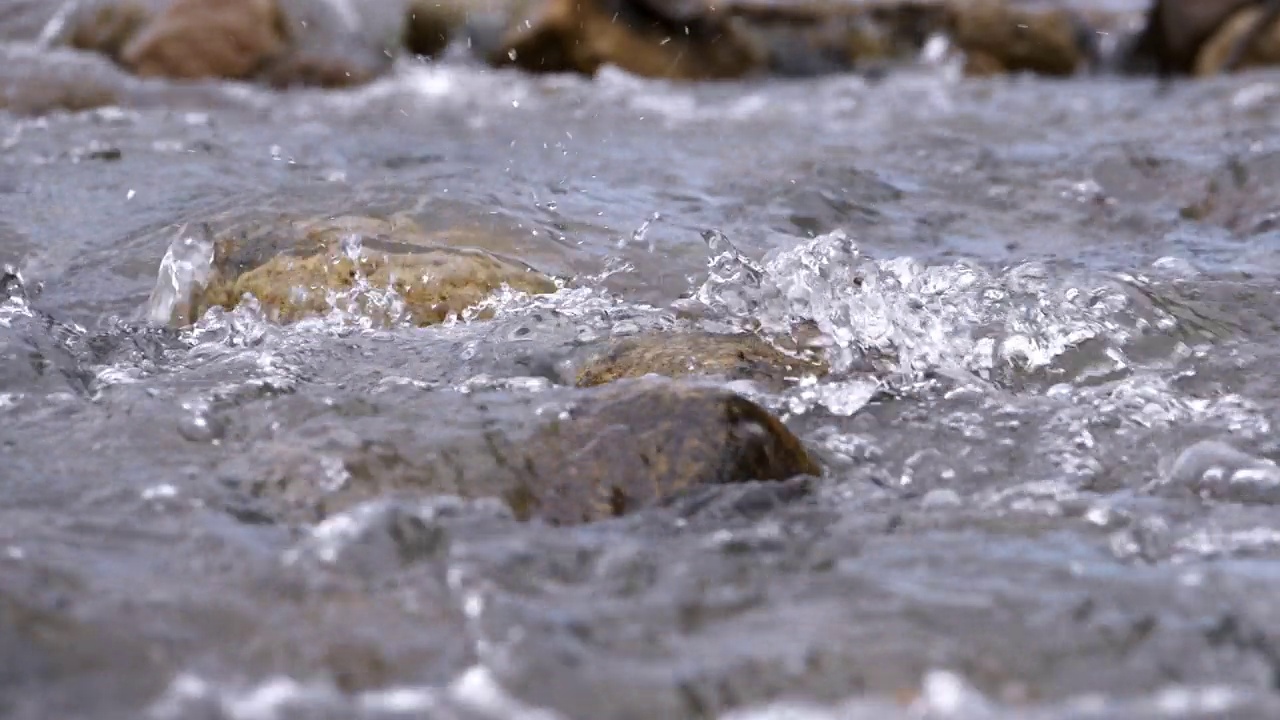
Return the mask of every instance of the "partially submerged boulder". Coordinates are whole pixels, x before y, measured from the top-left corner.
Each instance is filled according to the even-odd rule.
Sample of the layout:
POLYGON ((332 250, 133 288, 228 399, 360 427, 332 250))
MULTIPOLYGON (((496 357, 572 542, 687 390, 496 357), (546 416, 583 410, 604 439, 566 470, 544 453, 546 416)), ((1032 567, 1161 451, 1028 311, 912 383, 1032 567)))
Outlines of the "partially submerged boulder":
POLYGON ((1152 0, 1143 29, 1126 51, 1121 64, 1124 70, 1131 73, 1156 72, 1164 76, 1189 74, 1193 72, 1202 47, 1233 14, 1242 9, 1259 3, 1259 0, 1152 0))
POLYGON ((261 78, 274 87, 307 86, 338 88, 356 86, 370 82, 389 70, 402 48, 408 19, 403 0, 318 1, 314 0, 274 0, 279 5, 287 51, 271 59, 261 72, 261 78))
POLYGON ((244 487, 285 519, 312 523, 376 496, 437 495, 501 498, 519 520, 538 518, 551 524, 568 525, 620 516, 699 486, 760 480, 783 480, 802 475, 818 475, 822 471, 783 423, 755 403, 727 390, 648 378, 615 383, 603 388, 576 391, 573 404, 560 412, 539 414, 522 427, 508 414, 461 430, 467 411, 460 410, 451 426, 437 428, 410 422, 393 429, 382 415, 376 437, 362 437, 352 425, 342 435, 311 443, 292 437, 252 453, 256 478, 244 487))
POLYGON ((948 15, 948 8, 937 0, 878 0, 853 4, 829 3, 780 3, 769 0, 737 0, 725 10, 743 22, 748 32, 766 49, 769 72, 785 76, 804 76, 852 70, 867 70, 890 63, 914 61, 931 35, 944 29, 948 15))
POLYGON ((1265 7, 1261 6, 1249 7, 1236 11, 1204 42, 1196 56, 1192 74, 1199 76, 1209 76, 1254 67, 1260 67, 1280 64, 1280 23, 1276 22, 1280 9, 1280 2, 1271 2, 1265 7))
POLYGON ((705 80, 739 78, 762 70, 766 60, 764 49, 731 18, 701 0, 543 0, 533 5, 529 14, 512 22, 488 60, 498 66, 513 65, 532 72, 574 72, 591 75, 608 63, 639 76, 686 80, 705 80))
POLYGON ((70 15, 62 40, 74 48, 102 53, 137 75, 188 81, 211 79, 261 81, 280 87, 299 85, 341 87, 365 83, 389 69, 402 44, 407 20, 402 0, 372 0, 352 5, 312 0, 89 0, 70 15))
POLYGON ((407 51, 417 56, 434 57, 442 53, 457 36, 464 30, 471 7, 474 3, 463 0, 409 0, 404 35, 404 46, 407 51))
POLYGON ((675 378, 687 376, 708 376, 731 380, 754 380, 776 388, 802 375, 824 375, 827 370, 825 364, 787 355, 756 335, 734 335, 698 332, 658 333, 614 341, 602 352, 589 357, 576 367, 575 384, 581 387, 601 385, 622 379, 654 374, 675 378))
POLYGON ((210 307, 235 308, 247 294, 255 297, 269 317, 283 323, 327 314, 336 307, 350 308, 381 324, 404 321, 420 326, 434 324, 471 309, 503 286, 529 293, 548 293, 557 290, 554 280, 522 262, 475 248, 447 245, 448 234, 427 234, 407 219, 346 216, 305 220, 288 219, 224 232, 214 240, 211 271, 177 303, 170 321, 180 325, 196 320, 210 307))
POLYGON ((123 0, 119 2, 93 2, 80 7, 69 19, 69 32, 65 42, 73 48, 100 53, 117 62, 121 62, 124 49, 155 16, 162 9, 161 5, 153 0, 123 0))
POLYGON ((951 31, 954 42, 965 53, 967 74, 983 75, 1026 71, 1044 75, 1064 76, 1073 74, 1090 59, 1091 51, 1083 24, 1075 14, 1062 7, 1015 6, 1008 0, 963 0, 953 6, 951 31))
POLYGON ((0 110, 19 115, 40 115, 59 110, 75 112, 119 104, 124 93, 123 81, 127 79, 119 69, 99 57, 83 55, 65 49, 59 53, 37 52, 17 44, 6 46, 0 42, 0 110))
MULTIPOLYGON (((275 0, 175 0, 161 12, 146 22, 120 50, 119 61, 135 73, 144 77, 160 76, 188 80, 211 78, 249 79, 270 61, 283 53, 286 46, 282 17, 275 0)), ((137 20, 133 16, 123 15, 118 33, 125 33, 128 22, 137 20)))

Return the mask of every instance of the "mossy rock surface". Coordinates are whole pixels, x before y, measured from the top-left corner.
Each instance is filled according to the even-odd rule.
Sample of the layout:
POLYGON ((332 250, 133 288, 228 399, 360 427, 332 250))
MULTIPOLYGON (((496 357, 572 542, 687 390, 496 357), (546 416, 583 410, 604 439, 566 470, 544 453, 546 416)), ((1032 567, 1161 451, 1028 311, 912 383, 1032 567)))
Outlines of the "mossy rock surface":
POLYGON ((464 408, 443 428, 427 418, 390 425, 384 421, 370 424, 380 428, 376 438, 347 427, 340 432, 308 431, 295 438, 274 441, 236 462, 248 463, 254 479, 244 486, 250 499, 267 504, 267 514, 290 521, 316 522, 371 498, 444 495, 502 499, 520 520, 537 519, 556 525, 572 525, 625 515, 694 488, 716 484, 777 480, 822 473, 799 439, 780 421, 760 406, 729 390, 649 378, 617 382, 607 387, 574 391, 574 400, 564 412, 536 414, 525 426, 506 415, 459 429, 469 422, 464 408))
POLYGON ((190 304, 195 319, 211 306, 233 309, 250 293, 273 320, 286 323, 326 314, 336 307, 355 310, 382 324, 403 320, 418 326, 434 324, 473 308, 503 286, 533 294, 554 292, 558 287, 550 277, 517 260, 475 248, 449 245, 450 233, 424 233, 414 222, 400 218, 386 219, 344 215, 333 219, 283 220, 223 232, 215 242, 213 270, 207 284, 197 290, 190 304), (394 290, 404 307, 385 305, 387 289, 394 290), (391 307, 403 312, 403 317, 391 317, 391 307))

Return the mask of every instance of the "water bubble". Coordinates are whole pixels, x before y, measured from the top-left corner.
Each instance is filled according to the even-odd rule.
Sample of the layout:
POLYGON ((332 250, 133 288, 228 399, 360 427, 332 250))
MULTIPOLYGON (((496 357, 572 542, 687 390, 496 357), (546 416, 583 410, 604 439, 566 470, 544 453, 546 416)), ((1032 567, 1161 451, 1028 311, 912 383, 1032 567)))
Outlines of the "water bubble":
POLYGON ((940 509, 957 507, 961 505, 962 501, 959 495, 955 490, 948 488, 934 488, 923 495, 920 501, 923 508, 930 509, 940 509))
POLYGON ((216 442, 223 437, 225 430, 224 424, 220 418, 213 414, 208 400, 200 398, 182 403, 184 413, 178 424, 178 432, 184 438, 193 442, 216 442))
MULTIPOLYGON (((645 220, 637 229, 632 232, 629 243, 625 237, 618 241, 618 247, 622 248, 630 244, 638 244, 644 241, 653 223, 662 218, 660 212, 653 212, 649 219, 645 220)), ((649 253, 653 253, 655 250, 654 240, 650 239, 647 248, 649 253)))

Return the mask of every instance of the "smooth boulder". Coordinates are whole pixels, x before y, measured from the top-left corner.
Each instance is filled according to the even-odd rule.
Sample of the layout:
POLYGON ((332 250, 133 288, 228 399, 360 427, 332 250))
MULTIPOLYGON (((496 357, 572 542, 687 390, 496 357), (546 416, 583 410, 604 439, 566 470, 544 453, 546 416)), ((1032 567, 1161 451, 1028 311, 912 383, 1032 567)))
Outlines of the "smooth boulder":
POLYGON ((1153 0, 1141 31, 1125 50, 1120 67, 1131 74, 1153 71, 1163 76, 1188 75, 1194 71, 1198 57, 1205 43, 1239 10, 1258 4, 1258 0, 1153 0))
POLYGON ((186 81, 217 79, 259 82, 281 88, 294 86, 345 87, 366 83, 388 71, 403 45, 408 21, 403 0, 225 0, 88 0, 69 15, 60 40, 73 48, 101 53, 136 75, 186 81))
POLYGON ((449 233, 428 234, 408 219, 343 216, 335 218, 288 219, 225 229, 214 238, 211 267, 203 281, 193 285, 177 305, 169 322, 180 325, 195 321, 210 307, 235 308, 247 294, 254 296, 270 319, 285 323, 325 315, 337 308, 355 311, 379 324, 405 322, 420 326, 434 324, 472 309, 503 286, 532 294, 553 292, 558 288, 552 278, 519 261, 473 247, 449 245, 449 233))
POLYGON ((751 401, 728 390, 655 378, 616 382, 606 387, 575 391, 565 410, 552 413, 496 413, 468 425, 468 417, 477 407, 457 408, 447 426, 416 416, 391 424, 384 407, 363 409, 380 415, 376 430, 353 424, 336 435, 319 425, 271 442, 238 460, 254 479, 240 484, 248 497, 266 503, 266 514, 294 522, 315 522, 377 496, 449 496, 501 498, 519 520, 538 519, 553 525, 572 525, 625 515, 703 485, 786 479, 822 473, 803 445, 782 422, 751 401))
POLYGON ((408 20, 403 0, 277 0, 288 50, 268 62, 261 74, 262 80, 275 87, 314 86, 333 89, 363 85, 376 79, 389 71, 402 49, 408 20))
POLYGON ((176 0, 144 24, 119 52, 122 64, 139 76, 193 80, 210 78, 249 79, 275 58, 284 53, 286 46, 282 17, 275 0, 176 0))
POLYGON ((741 1, 732 3, 727 11, 744 23, 746 30, 766 49, 769 72, 783 76, 806 76, 853 70, 869 70, 889 64, 914 62, 930 35, 944 30, 948 16, 946 5, 934 0, 873 1, 854 5, 819 3, 778 3, 767 0, 763 2, 741 1))
POLYGON ((489 55, 489 61, 496 66, 515 66, 531 72, 574 72, 593 76, 604 65, 613 65, 638 76, 683 80, 709 80, 739 78, 763 71, 767 58, 765 51, 733 18, 700 0, 544 0, 531 5, 529 11, 508 26, 496 48, 489 55))
POLYGON ((1273 3, 1274 10, 1260 6, 1241 9, 1232 14, 1201 47, 1196 57, 1193 74, 1197 76, 1209 76, 1254 67, 1274 66, 1280 63, 1280 24, 1271 13, 1280 12, 1280 3, 1273 3))
POLYGON ((96 52, 120 63, 125 48, 156 16, 164 7, 154 0, 129 0, 104 2, 100 0, 79 6, 68 20, 66 44, 75 49, 96 52))
POLYGON ((1059 7, 1017 7, 1007 0, 965 0, 954 4, 950 31, 954 42, 965 54, 967 74, 980 75, 1026 72, 1052 76, 1066 76, 1076 73, 1090 58, 1090 49, 1086 43, 1087 34, 1080 19, 1067 9, 1059 7))

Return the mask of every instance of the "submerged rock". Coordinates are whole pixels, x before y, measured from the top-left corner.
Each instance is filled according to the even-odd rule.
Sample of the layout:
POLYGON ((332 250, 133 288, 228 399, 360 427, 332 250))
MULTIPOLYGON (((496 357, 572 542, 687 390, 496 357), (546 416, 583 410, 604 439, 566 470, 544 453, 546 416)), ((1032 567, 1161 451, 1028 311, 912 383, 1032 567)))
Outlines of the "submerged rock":
POLYGON ((88 588, 69 576, 8 558, 0 561, 0 713, 6 717, 79 717, 88 705, 109 717, 121 708, 134 705, 162 689, 165 676, 163 648, 109 622, 95 621, 83 608, 88 588))
POLYGON ((241 462, 270 463, 264 472, 261 467, 250 468, 249 494, 281 509, 286 518, 314 523, 372 497, 391 495, 447 495, 502 498, 519 520, 535 518, 557 525, 578 524, 623 515, 698 486, 754 480, 781 480, 822 472, 801 443, 782 422, 748 399, 723 389, 683 385, 669 380, 647 379, 621 382, 573 395, 576 401, 559 413, 539 413, 524 426, 508 415, 488 418, 473 428, 463 428, 468 410, 460 409, 453 424, 427 429, 414 423, 390 429, 380 417, 378 437, 362 437, 352 424, 321 439, 299 443, 296 437, 281 441, 241 462))
POLYGON ((284 323, 326 314, 337 307, 354 311, 378 323, 408 322, 420 326, 434 324, 471 309, 504 285, 521 292, 550 293, 558 289, 551 278, 518 261, 475 248, 448 245, 448 234, 427 234, 409 220, 347 216, 309 220, 285 220, 223 232, 213 243, 211 271, 199 275, 189 290, 183 289, 169 312, 170 323, 191 323, 210 307, 235 308, 247 293, 256 298, 269 318, 284 323))
POLYGON ((690 333, 668 334, 663 333, 614 341, 607 350, 588 358, 576 367, 575 384, 581 387, 600 385, 624 378, 636 378, 650 373, 671 377, 698 375, 718 376, 728 380, 753 380, 780 387, 787 379, 806 374, 824 375, 827 370, 825 364, 805 360, 787 355, 755 335, 731 335, 708 333, 690 333))
POLYGON ((639 76, 686 80, 703 80, 737 78, 763 70, 766 58, 763 48, 743 31, 740 24, 700 0, 545 0, 532 6, 530 12, 511 23, 488 61, 499 66, 512 65, 534 72, 574 72, 591 75, 608 63, 639 76))

